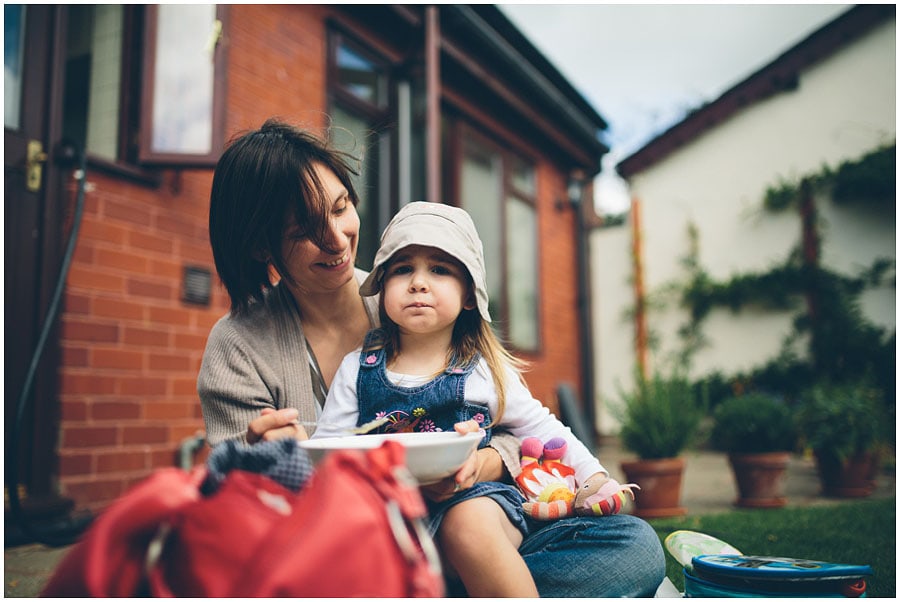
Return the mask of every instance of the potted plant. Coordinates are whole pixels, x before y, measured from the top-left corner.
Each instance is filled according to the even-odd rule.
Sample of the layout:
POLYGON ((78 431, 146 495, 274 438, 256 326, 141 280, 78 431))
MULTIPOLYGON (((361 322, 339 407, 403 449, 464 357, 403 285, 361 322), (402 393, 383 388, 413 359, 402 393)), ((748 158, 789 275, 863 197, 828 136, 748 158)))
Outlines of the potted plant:
POLYGON ((727 454, 738 492, 735 504, 740 507, 755 508, 773 508, 785 506, 787 499, 784 495, 785 481, 791 453, 796 446, 796 431, 791 410, 784 403, 772 396, 761 392, 752 392, 747 394, 728 398, 719 404, 713 412, 713 426, 709 437, 712 447, 727 454))
POLYGON ((628 481, 637 484, 641 489, 635 492, 635 515, 646 518, 653 518, 684 515, 688 510, 680 506, 681 490, 685 461, 680 455, 693 441, 705 410, 690 382, 677 372, 667 376, 657 373, 648 379, 638 377, 635 389, 629 393, 621 393, 622 403, 619 407, 621 424, 620 437, 624 447, 638 456, 636 460, 622 462, 621 467, 628 481))
POLYGON ((804 392, 797 414, 798 429, 806 445, 813 450, 824 495, 838 497, 866 497, 873 492, 880 461, 879 447, 885 439, 885 428, 894 426, 887 423, 882 391, 864 381, 839 384, 819 384, 804 392))

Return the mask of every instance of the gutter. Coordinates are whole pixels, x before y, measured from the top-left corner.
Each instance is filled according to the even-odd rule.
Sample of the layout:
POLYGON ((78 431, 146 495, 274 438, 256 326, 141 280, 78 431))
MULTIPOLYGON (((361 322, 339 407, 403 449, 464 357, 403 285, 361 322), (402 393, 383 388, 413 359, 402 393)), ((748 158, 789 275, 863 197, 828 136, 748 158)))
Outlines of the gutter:
POLYGON ((607 124, 597 115, 593 116, 600 122, 595 121, 563 94, 558 87, 539 71, 521 53, 468 5, 443 5, 443 10, 460 20, 467 30, 474 34, 498 56, 505 61, 512 72, 516 72, 531 84, 537 95, 553 107, 558 113, 578 134, 582 143, 589 145, 595 151, 605 154, 609 149, 598 139, 598 132, 607 124))

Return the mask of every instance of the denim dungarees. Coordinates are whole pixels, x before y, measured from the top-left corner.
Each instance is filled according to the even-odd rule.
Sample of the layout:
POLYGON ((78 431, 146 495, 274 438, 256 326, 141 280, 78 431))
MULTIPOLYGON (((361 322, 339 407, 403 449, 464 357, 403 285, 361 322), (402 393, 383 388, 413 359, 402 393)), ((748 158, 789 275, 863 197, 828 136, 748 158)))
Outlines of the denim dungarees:
MULTIPOLYGON (((466 381, 478 362, 478 357, 466 365, 454 361, 439 375, 427 383, 413 387, 405 387, 391 383, 386 374, 386 361, 384 349, 360 352, 360 368, 357 380, 357 396, 359 407, 358 426, 386 415, 391 419, 372 433, 452 431, 455 423, 474 419, 486 431, 479 448, 486 446, 491 436, 491 414, 487 406, 467 402, 465 398, 466 381)), ((436 533, 446 510, 457 503, 474 497, 489 496, 503 508, 512 523, 527 536, 527 526, 522 505, 525 499, 515 486, 497 482, 480 482, 443 502, 425 501, 429 511, 431 535, 436 533)), ((369 348, 384 336, 376 329, 367 335, 363 349, 369 348)))

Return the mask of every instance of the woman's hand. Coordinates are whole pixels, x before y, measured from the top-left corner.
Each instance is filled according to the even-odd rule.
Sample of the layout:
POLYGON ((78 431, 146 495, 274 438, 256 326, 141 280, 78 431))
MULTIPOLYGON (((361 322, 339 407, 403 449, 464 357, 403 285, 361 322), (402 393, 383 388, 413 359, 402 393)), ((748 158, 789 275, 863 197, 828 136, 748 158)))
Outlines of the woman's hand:
MULTIPOLYGON (((459 491, 470 488, 476 483, 480 481, 498 480, 502 474, 502 462, 498 452, 489 447, 485 447, 476 451, 470 455, 454 476, 420 488, 423 495, 433 501, 444 501, 459 491)), ((454 425, 455 430, 461 435, 481 430, 479 425, 474 419, 454 425)))
POLYGON ((260 441, 271 441, 283 438, 292 437, 302 441, 309 438, 304 428, 297 421, 299 414, 298 410, 294 408, 286 408, 278 410, 270 408, 263 408, 260 417, 254 420, 249 424, 246 439, 251 445, 260 441))

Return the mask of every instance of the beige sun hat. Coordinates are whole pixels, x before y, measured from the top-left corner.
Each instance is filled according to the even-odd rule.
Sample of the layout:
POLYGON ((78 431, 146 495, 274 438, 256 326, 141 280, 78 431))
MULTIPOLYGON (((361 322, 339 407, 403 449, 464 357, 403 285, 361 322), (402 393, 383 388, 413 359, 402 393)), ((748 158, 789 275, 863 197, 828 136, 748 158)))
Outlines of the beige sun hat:
POLYGON ((470 215, 464 209, 434 202, 419 201, 407 204, 395 215, 382 234, 380 247, 377 252, 372 270, 360 287, 360 295, 370 296, 380 293, 385 265, 396 252, 411 245, 419 245, 437 248, 449 254, 461 262, 469 272, 474 284, 477 308, 485 321, 492 321, 488 309, 488 299, 482 243, 470 215))

